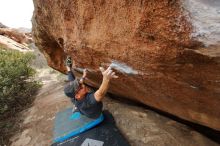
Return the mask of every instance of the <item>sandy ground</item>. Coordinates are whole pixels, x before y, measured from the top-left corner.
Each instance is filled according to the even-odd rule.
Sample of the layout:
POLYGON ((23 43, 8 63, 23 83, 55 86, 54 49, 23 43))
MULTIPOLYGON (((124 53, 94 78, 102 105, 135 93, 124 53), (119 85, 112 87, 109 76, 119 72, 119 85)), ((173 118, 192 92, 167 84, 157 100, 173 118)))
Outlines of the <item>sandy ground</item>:
MULTIPOLYGON (((104 109, 108 110, 112 113, 119 128, 124 135, 128 140, 132 146, 217 146, 218 144, 205 137, 199 133, 191 129, 187 126, 165 117, 148 109, 120 102, 107 97, 104 101, 104 109)), ((46 70, 42 70, 38 76, 39 80, 42 80, 44 84, 42 88, 39 92, 34 102, 32 107, 22 112, 20 117, 24 120, 20 125, 21 128, 19 133, 15 134, 10 140, 12 142, 11 146, 47 146, 52 144, 52 139, 53 125, 55 114, 59 111, 68 107, 72 106, 70 100, 64 96, 63 91, 63 82, 58 80, 59 76, 53 72, 46 70)), ((63 78, 59 79, 62 80, 63 78)))

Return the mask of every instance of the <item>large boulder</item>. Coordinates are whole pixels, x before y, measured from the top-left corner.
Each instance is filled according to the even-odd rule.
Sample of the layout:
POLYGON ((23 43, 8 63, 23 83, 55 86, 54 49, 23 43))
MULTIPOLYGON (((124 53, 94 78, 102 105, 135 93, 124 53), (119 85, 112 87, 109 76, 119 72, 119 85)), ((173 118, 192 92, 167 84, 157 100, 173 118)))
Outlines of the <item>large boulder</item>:
POLYGON ((38 47, 44 54, 50 66, 64 73, 66 72, 63 61, 67 55, 71 55, 74 60, 74 65, 80 70, 87 67, 89 71, 87 83, 96 87, 100 85, 102 77, 99 70, 99 66, 108 66, 110 63, 120 77, 111 81, 109 92, 133 100, 137 101, 184 119, 210 127, 220 131, 220 60, 220 51, 217 45, 218 41, 209 41, 208 37, 215 33, 215 40, 218 33, 218 29, 205 36, 207 30, 202 33, 196 33, 202 26, 196 24, 200 19, 196 16, 203 12, 203 6, 199 9, 198 6, 205 5, 207 11, 207 7, 215 7, 211 10, 214 11, 217 5, 212 5, 206 4, 206 0, 197 1, 187 0, 183 1, 177 0, 136 0, 132 1, 122 0, 90 0, 86 1, 82 0, 34 0, 35 9, 32 21, 33 23, 33 35, 35 42, 38 47), (196 8, 202 11, 193 12, 196 8))
POLYGON ((17 43, 24 44, 32 43, 33 41, 30 34, 32 33, 25 33, 13 28, 3 27, 1 28, 0 26, 0 35, 3 36, 8 37, 8 38, 13 40, 17 42, 17 43))
POLYGON ((9 49, 18 50, 22 52, 30 51, 30 50, 26 44, 33 43, 33 42, 32 38, 30 34, 31 34, 30 32, 26 33, 25 31, 25 33, 13 28, 10 28, 6 26, 0 22, 0 46, 6 49, 9 49))

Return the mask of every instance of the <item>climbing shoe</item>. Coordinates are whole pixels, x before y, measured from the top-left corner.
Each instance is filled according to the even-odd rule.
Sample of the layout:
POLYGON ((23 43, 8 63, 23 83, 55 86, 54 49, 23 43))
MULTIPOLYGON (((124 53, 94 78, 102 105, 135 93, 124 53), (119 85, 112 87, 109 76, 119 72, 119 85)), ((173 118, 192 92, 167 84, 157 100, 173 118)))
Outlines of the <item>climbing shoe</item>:
POLYGON ((72 61, 71 56, 67 56, 65 63, 66 66, 71 67, 72 67, 72 61))

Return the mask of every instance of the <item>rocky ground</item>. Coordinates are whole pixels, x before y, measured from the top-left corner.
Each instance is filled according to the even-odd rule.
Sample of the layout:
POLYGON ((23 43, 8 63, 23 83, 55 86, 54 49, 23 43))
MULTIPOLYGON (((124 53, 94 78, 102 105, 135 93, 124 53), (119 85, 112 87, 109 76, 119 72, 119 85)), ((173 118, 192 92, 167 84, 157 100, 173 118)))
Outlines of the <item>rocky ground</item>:
MULTIPOLYGON (((132 146, 215 146, 220 145, 204 136, 198 132, 192 129, 187 126, 170 119, 159 114, 146 108, 128 104, 108 97, 105 98, 104 104, 104 108, 110 111, 113 115, 117 124, 121 131, 128 140, 132 146)), ((12 146, 46 146, 51 144, 53 128, 53 124, 55 116, 57 112, 68 107, 72 106, 68 98, 64 96, 62 89, 63 89, 63 84, 64 76, 60 75, 49 69, 42 69, 44 70, 39 70, 38 79, 42 81, 44 85, 37 95, 36 99, 31 107, 27 109, 20 114, 21 121, 20 128, 19 132, 14 135, 10 140, 12 146)))

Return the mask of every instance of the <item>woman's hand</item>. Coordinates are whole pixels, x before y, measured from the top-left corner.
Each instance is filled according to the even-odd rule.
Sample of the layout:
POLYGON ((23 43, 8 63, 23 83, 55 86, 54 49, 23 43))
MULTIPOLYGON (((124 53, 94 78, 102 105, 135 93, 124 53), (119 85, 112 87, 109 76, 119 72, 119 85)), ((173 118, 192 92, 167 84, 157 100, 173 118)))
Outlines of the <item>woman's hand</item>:
POLYGON ((100 101, 104 98, 109 86, 109 83, 112 78, 117 78, 119 77, 115 75, 115 71, 114 73, 110 66, 105 70, 103 67, 100 67, 100 71, 102 72, 103 78, 102 83, 98 90, 95 92, 94 96, 96 100, 97 101, 99 102, 100 101))
POLYGON ((117 74, 116 76, 115 73, 111 68, 110 65, 105 71, 103 67, 101 67, 99 68, 102 73, 103 77, 103 79, 105 79, 109 80, 113 78, 118 78, 117 74))

